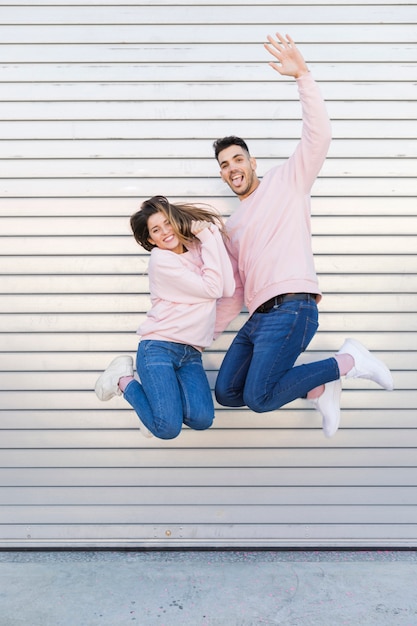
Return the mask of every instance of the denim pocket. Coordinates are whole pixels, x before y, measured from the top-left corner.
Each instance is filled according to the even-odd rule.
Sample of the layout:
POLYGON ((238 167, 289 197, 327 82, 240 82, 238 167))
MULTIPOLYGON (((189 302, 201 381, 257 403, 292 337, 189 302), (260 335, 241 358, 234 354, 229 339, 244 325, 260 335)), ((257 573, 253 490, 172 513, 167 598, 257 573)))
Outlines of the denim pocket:
POLYGON ((319 326, 318 319, 318 310, 316 304, 309 304, 304 310, 305 318, 305 322, 304 333, 301 347, 304 352, 316 333, 319 326))

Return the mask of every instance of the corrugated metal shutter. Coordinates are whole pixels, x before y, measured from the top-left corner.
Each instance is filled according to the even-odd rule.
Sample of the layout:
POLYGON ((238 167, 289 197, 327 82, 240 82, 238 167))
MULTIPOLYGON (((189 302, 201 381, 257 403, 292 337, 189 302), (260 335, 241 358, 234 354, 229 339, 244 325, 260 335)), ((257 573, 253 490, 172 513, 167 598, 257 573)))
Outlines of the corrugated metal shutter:
MULTIPOLYGON (((79 546, 277 546, 416 545, 416 327, 417 215, 416 150, 417 3, 271 2, 229 1, 224 5, 208 1, 110 2, 45 0, 40 4, 17 1, 0 5, 0 134, 1 138, 0 279, 0 429, 0 547, 79 546), (218 410, 214 428, 201 434, 187 429, 172 442, 142 439, 133 413, 121 398, 102 405, 92 391, 97 375, 115 354, 136 351, 135 331, 148 308, 146 258, 130 236, 128 218, 143 198, 160 192, 174 199, 214 202, 226 215, 236 202, 220 181, 211 151, 211 140, 232 132, 248 139, 261 173, 290 154, 300 135, 300 112, 295 82, 278 77, 268 66, 262 42, 269 31, 290 32, 302 50, 328 102, 334 137, 330 154, 314 190, 313 216, 314 245, 324 298, 321 307, 321 329, 305 358, 332 354, 349 334, 361 339, 393 369, 397 390, 390 394, 365 382, 349 382, 343 394, 342 428, 333 440, 323 438, 319 416, 301 400, 271 414, 256 415, 247 410, 218 410)), ((243 315, 203 357, 212 382, 234 330, 242 323, 243 315)))

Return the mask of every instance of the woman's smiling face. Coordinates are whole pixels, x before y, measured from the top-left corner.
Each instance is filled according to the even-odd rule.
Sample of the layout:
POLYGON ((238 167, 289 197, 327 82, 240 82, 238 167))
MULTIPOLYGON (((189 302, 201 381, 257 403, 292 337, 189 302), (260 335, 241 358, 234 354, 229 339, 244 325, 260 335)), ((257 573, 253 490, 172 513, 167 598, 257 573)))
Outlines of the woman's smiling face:
POLYGON ((179 254, 183 253, 184 249, 182 244, 179 240, 166 216, 162 212, 158 212, 151 215, 148 219, 147 223, 149 234, 149 242, 159 248, 165 250, 169 250, 175 253, 179 254))

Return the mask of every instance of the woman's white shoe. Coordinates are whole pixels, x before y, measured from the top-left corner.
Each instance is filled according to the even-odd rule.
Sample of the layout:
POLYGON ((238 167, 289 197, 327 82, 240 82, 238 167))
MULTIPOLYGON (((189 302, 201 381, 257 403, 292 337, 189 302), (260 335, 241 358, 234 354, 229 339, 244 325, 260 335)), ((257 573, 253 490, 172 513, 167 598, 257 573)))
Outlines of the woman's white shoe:
POLYGON ((133 376, 133 360, 131 356, 127 355, 121 355, 123 356, 116 357, 98 379, 95 385, 95 392, 98 398, 102 401, 107 401, 116 395, 121 395, 122 393, 118 386, 118 383, 121 378, 125 376, 133 376))

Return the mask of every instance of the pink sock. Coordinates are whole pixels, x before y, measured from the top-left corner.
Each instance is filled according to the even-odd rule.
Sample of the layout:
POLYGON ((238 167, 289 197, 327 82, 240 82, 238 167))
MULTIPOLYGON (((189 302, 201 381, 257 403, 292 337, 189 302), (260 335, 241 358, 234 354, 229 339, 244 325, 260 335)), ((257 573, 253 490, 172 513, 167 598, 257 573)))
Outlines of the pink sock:
MULTIPOLYGON (((345 353, 335 355, 335 358, 338 364, 340 376, 344 376, 353 368, 355 363, 353 358, 349 353, 345 353)), ((321 396, 324 391, 325 385, 321 385, 309 391, 307 395, 307 399, 315 399, 321 396)))
POLYGON ((121 377, 118 382, 118 386, 121 391, 124 392, 127 386, 134 378, 133 376, 123 376, 125 377, 121 377))
POLYGON ((325 387, 325 385, 321 385, 313 389, 308 392, 306 397, 310 400, 315 399, 321 396, 324 391, 325 387))
POLYGON ((340 354, 334 355, 339 367, 340 376, 345 376, 354 366, 355 362, 353 358, 350 354, 346 353, 342 353, 340 354))

